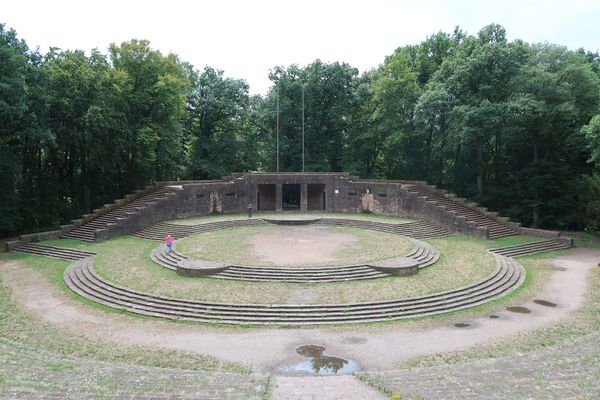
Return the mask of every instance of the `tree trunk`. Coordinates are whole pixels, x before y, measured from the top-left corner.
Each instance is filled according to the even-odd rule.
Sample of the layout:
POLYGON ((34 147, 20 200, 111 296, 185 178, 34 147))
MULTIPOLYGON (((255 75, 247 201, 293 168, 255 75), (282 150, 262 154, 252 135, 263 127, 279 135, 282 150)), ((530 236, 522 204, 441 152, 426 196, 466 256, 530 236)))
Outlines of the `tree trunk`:
POLYGON ((477 165, 478 169, 477 182, 477 191, 479 195, 482 195, 483 191, 483 152, 482 145, 478 145, 477 150, 477 165))
MULTIPOLYGON (((532 227, 537 229, 539 218, 539 208, 538 201, 539 195, 536 187, 534 187, 534 203, 532 213, 532 227)), ((534 141, 533 152, 533 164, 536 170, 537 168, 539 154, 538 156, 538 147, 537 142, 534 141)))

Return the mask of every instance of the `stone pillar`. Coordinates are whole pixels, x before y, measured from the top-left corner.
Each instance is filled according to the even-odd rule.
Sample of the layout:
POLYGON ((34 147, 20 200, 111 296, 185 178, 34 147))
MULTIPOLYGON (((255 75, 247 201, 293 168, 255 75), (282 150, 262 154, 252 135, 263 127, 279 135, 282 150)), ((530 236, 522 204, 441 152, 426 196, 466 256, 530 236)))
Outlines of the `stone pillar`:
POLYGON ((301 183, 300 200, 300 211, 305 212, 307 211, 308 199, 308 193, 307 188, 308 184, 304 183, 302 185, 301 183))
POLYGON ((284 211, 283 210, 282 197, 282 185, 283 184, 280 183, 276 184, 275 198, 276 210, 278 212, 284 211))
POLYGON ((336 196, 334 192, 336 188, 332 185, 327 185, 325 190, 326 196, 326 211, 331 212, 335 212, 336 210, 335 197, 336 196))

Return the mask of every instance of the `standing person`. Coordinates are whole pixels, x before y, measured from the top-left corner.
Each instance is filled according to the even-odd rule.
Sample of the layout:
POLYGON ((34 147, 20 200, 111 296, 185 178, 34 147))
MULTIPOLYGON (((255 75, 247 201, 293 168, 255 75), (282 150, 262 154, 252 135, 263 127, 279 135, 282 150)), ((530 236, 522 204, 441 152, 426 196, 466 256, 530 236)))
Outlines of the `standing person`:
POLYGON ((172 248, 174 240, 172 236, 171 235, 167 235, 164 239, 166 243, 168 253, 171 253, 173 250, 173 248, 172 248))
POLYGON ((251 202, 250 202, 247 207, 248 215, 249 218, 252 218, 253 212, 253 206, 251 202))

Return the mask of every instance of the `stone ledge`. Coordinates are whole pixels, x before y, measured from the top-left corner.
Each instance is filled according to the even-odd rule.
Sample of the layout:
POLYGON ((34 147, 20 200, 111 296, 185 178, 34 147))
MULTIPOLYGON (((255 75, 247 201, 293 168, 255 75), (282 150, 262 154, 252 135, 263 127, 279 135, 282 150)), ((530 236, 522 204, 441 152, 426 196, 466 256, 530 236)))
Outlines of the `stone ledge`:
POLYGON ((177 262, 176 270, 177 274, 190 277, 202 277, 209 276, 216 273, 226 270, 229 266, 225 264, 221 263, 197 259, 184 259, 177 262))
POLYGON ((414 259, 407 257, 402 256, 394 258, 383 260, 376 262, 368 264, 368 266, 377 270, 383 272, 387 273, 391 275, 395 275, 404 276, 416 274, 418 271, 419 263, 414 259))

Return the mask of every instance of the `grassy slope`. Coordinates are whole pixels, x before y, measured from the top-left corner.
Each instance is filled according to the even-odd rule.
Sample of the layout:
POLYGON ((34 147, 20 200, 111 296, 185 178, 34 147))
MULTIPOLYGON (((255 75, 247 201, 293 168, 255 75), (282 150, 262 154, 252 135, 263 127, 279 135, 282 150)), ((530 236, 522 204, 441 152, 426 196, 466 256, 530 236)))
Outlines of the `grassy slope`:
MULTIPOLYGON (((66 332, 52 324, 43 322, 29 315, 14 304, 11 298, 11 292, 0 279, 0 336, 21 343, 31 349, 37 349, 70 356, 88 357, 105 361, 121 361, 140 365, 203 370, 214 370, 240 372, 246 370, 242 366, 231 363, 224 363, 213 357, 205 356, 189 352, 152 349, 144 347, 119 345, 66 332)), ((0 256, 0 263, 9 262, 16 262, 42 274, 50 283, 60 286, 68 292, 62 278, 63 272, 70 263, 49 258, 15 253, 0 256)))

